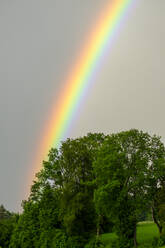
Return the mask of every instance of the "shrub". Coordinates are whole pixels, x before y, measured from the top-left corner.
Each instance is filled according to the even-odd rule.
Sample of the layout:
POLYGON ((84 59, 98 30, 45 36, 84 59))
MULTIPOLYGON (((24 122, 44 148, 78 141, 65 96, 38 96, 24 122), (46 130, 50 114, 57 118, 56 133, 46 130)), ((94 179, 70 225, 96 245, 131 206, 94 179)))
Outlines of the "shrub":
POLYGON ((92 238, 91 239, 87 245, 85 245, 85 248, 104 248, 105 246, 99 238, 94 237, 92 238))

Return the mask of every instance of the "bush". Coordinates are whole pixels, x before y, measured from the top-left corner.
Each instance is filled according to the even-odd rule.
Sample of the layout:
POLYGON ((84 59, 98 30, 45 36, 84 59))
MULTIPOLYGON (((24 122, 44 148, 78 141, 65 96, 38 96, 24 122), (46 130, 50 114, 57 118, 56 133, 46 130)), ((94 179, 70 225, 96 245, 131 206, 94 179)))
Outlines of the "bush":
POLYGON ((117 240, 112 240, 111 242, 111 246, 109 247, 114 248, 119 248, 119 241, 117 240))
POLYGON ((67 243, 67 248, 84 248, 85 242, 85 240, 80 236, 72 236, 68 238, 67 243))
POLYGON ((161 245, 165 245, 165 232, 163 232, 160 237, 160 241, 161 245))
POLYGON ((80 236, 75 236, 67 237, 66 233, 62 230, 58 229, 57 231, 56 229, 56 232, 52 242, 51 248, 84 248, 85 240, 80 236))
POLYGON ((158 248, 159 247, 160 239, 161 238, 155 237, 153 238, 152 247, 154 248, 158 248))
POLYGON ((87 245, 85 245, 85 248, 104 248, 105 246, 99 238, 94 237, 92 238, 91 239, 87 245))

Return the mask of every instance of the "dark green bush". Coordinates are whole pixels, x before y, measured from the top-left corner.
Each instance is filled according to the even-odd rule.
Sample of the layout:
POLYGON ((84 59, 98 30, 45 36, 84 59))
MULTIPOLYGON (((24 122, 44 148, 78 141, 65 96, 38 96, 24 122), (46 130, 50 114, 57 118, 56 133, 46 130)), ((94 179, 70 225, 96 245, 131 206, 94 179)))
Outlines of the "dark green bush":
POLYGON ((105 246, 99 238, 93 237, 92 237, 89 242, 89 243, 85 245, 85 248, 104 248, 105 246))

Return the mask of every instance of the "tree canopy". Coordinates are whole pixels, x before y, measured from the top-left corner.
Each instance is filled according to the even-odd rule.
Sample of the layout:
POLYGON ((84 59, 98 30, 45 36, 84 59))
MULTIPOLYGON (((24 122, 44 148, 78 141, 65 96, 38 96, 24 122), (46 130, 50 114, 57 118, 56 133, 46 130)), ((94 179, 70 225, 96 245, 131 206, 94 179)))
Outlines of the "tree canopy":
POLYGON ((132 130, 111 135, 107 137, 98 154, 97 159, 94 164, 94 169, 98 187, 95 192, 95 200, 98 213, 103 213, 114 220, 116 231, 121 239, 121 244, 124 244, 128 246, 128 239, 130 243, 130 247, 137 246, 136 235, 136 226, 141 212, 148 208, 148 204, 152 204, 155 193, 164 181, 164 172, 165 166, 164 159, 165 152, 163 144, 160 140, 160 138, 155 136, 151 137, 148 133, 141 132, 137 130, 132 130))
MULTIPOLYGON (((159 229, 162 238, 165 237, 165 218, 164 214, 165 204, 165 148, 159 136, 152 136, 144 132, 133 129, 131 130, 108 135, 101 133, 91 133, 83 137, 72 139, 68 139, 62 143, 59 149, 53 147, 48 154, 48 160, 43 162, 43 166, 40 172, 36 174, 36 179, 33 183, 28 200, 22 202, 23 212, 15 221, 14 227, 8 229, 10 234, 10 241, 7 245, 11 248, 24 248, 28 247, 43 248, 89 248, 104 247, 99 238, 103 232, 115 231, 118 236, 118 242, 114 247, 126 248, 130 248, 138 246, 136 238, 136 230, 137 224, 143 214, 152 210, 152 216, 159 229)), ((3 207, 0 207, 0 227, 1 229, 1 218, 8 216, 3 207)), ((6 233, 0 229, 0 235, 6 233)))

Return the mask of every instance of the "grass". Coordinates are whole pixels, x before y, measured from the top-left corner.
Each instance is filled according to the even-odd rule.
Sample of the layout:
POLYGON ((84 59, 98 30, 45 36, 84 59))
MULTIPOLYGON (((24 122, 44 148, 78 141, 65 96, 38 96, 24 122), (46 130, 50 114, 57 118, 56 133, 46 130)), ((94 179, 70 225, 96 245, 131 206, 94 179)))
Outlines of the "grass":
MULTIPOLYGON (((154 238, 154 237, 158 237, 159 235, 158 229, 156 225, 152 222, 140 222, 137 227, 137 240, 139 245, 138 248, 141 248, 146 246, 147 248, 151 244, 154 238)), ((101 238, 103 242, 106 246, 106 248, 111 248, 111 242, 116 239, 117 239, 117 235, 114 233, 106 233, 108 234, 103 234, 101 238)), ((161 248, 165 248, 165 246, 164 246, 161 248)))
POLYGON ((139 245, 142 245, 152 243, 152 241, 154 237, 158 237, 159 236, 159 232, 157 227, 155 223, 151 222, 142 222, 138 224, 137 229, 137 238, 139 245))

